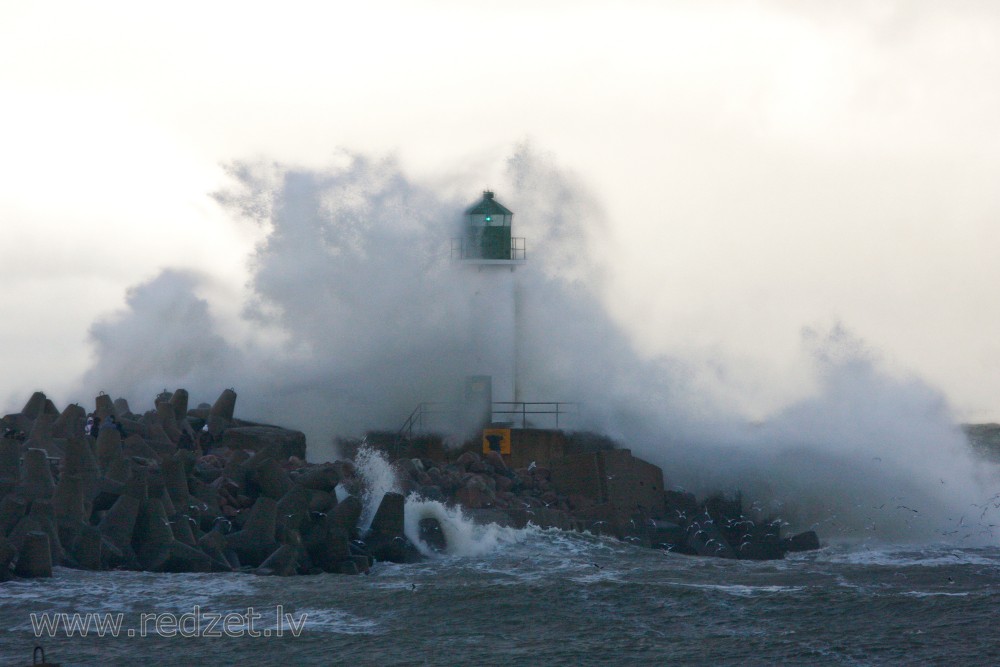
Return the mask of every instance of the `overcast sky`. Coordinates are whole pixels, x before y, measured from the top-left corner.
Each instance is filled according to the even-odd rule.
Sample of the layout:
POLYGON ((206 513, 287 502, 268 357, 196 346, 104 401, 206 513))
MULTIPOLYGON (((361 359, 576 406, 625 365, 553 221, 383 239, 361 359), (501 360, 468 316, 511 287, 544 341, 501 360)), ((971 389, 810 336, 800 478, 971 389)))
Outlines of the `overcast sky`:
POLYGON ((236 318, 248 275, 248 256, 263 231, 234 217, 210 195, 232 185, 223 165, 255 159, 316 168, 335 162, 341 150, 394 159, 411 179, 469 204, 484 187, 500 187, 507 158, 525 141, 575 179, 601 208, 606 224, 590 241, 605 265, 601 298, 643 356, 673 355, 697 363, 749 418, 758 419, 812 390, 802 333, 842 327, 863 342, 890 373, 921 378, 944 393, 960 420, 1000 420, 1000 225, 1000 6, 992 2, 526 2, 173 2, 0 2, 0 406, 17 411, 34 389, 46 390, 58 403, 92 398, 69 394, 96 356, 87 334, 95 321, 125 307, 127 289, 169 269, 197 269, 211 276, 203 295, 220 317, 236 318), (455 183, 476 185, 455 193, 455 183))

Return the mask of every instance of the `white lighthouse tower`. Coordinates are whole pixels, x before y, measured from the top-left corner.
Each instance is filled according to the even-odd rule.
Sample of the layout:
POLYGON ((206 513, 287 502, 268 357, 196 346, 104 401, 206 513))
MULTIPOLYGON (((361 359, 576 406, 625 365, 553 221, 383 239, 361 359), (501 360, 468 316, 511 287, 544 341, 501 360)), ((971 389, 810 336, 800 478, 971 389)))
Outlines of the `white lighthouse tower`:
POLYGON ((518 384, 518 312, 519 290, 515 269, 526 262, 524 238, 512 236, 512 212, 497 201, 492 191, 483 191, 482 200, 465 210, 462 237, 452 240, 452 257, 460 264, 461 278, 470 289, 473 322, 470 333, 470 354, 471 362, 465 388, 465 400, 474 420, 489 423, 506 421, 517 402, 521 400, 518 384))

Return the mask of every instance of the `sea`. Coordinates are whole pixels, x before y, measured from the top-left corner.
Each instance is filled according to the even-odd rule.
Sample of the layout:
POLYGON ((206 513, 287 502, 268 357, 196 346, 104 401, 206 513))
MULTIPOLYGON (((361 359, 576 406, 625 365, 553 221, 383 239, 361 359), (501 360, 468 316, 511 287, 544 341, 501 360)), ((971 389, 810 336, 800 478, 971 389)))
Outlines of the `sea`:
POLYGON ((820 550, 765 563, 694 557, 634 545, 605 537, 533 527, 518 529, 472 523, 457 510, 412 498, 407 505, 408 533, 412 528, 410 517, 437 516, 448 539, 449 552, 435 553, 421 543, 427 559, 415 564, 376 563, 367 575, 259 576, 250 573, 166 574, 127 571, 93 572, 56 567, 52 579, 16 580, 0 584, 0 656, 4 665, 31 665, 35 645, 42 647, 49 662, 64 665, 816 665, 1000 665, 1000 547, 957 544, 891 544, 870 540, 825 542, 820 550))

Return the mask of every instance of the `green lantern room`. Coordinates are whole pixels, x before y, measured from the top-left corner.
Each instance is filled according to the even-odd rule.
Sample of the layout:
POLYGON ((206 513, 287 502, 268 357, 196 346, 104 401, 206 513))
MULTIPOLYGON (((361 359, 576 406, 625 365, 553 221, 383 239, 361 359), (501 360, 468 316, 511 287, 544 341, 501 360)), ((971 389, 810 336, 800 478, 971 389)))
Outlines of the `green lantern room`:
POLYGON ((454 240, 452 254, 454 258, 477 264, 520 264, 525 260, 524 239, 512 237, 511 224, 513 213, 495 199, 493 192, 484 190, 482 200, 466 210, 464 217, 464 238, 454 240))

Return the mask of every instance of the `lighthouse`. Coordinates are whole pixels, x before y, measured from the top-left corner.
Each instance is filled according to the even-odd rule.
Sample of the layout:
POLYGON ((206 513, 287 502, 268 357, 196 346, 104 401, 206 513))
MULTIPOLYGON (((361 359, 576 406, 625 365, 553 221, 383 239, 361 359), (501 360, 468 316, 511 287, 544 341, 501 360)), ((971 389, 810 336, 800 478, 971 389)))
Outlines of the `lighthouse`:
POLYGON ((462 236, 452 241, 452 257, 458 266, 459 277, 467 287, 470 295, 472 320, 468 339, 469 365, 465 386, 465 403, 476 421, 493 423, 507 418, 494 414, 493 406, 501 406, 500 413, 509 412, 512 406, 521 399, 518 383, 518 354, 520 289, 515 269, 526 263, 525 238, 512 236, 512 212, 498 201, 492 191, 483 191, 481 200, 468 208, 464 214, 462 236))

